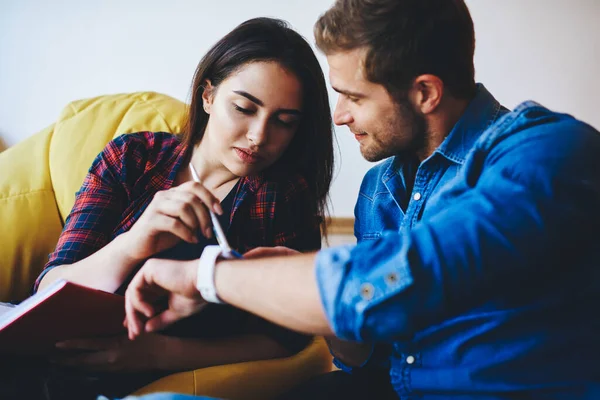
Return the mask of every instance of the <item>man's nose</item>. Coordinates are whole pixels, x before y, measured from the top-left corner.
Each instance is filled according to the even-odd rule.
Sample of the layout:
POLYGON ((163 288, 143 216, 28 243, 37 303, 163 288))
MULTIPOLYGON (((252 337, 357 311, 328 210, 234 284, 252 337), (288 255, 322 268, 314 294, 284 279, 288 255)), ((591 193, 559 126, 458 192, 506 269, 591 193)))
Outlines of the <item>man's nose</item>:
POLYGON ((333 120, 335 124, 339 126, 344 125, 351 123, 353 119, 351 114, 348 110, 342 97, 340 96, 336 104, 336 107, 334 111, 333 120))

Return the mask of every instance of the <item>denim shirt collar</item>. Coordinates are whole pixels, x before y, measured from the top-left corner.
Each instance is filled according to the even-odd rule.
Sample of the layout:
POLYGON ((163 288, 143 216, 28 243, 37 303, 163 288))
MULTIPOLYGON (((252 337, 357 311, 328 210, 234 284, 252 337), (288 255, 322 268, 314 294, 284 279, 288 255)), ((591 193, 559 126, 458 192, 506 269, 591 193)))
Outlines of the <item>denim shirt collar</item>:
MULTIPOLYGON (((438 153, 449 160, 458 164, 463 165, 467 155, 483 132, 497 120, 504 108, 481 83, 477 83, 476 94, 469 104, 461 117, 439 147, 435 150, 433 154, 438 153)), ((400 156, 395 156, 390 159, 383 175, 382 179, 386 181, 394 177, 402 168, 405 160, 400 156)))
POLYGON ((436 149, 434 153, 438 153, 450 160, 459 164, 463 164, 469 151, 472 149, 476 141, 486 129, 496 121, 502 108, 500 104, 481 83, 478 83, 476 95, 471 101, 463 114, 440 146, 436 149))

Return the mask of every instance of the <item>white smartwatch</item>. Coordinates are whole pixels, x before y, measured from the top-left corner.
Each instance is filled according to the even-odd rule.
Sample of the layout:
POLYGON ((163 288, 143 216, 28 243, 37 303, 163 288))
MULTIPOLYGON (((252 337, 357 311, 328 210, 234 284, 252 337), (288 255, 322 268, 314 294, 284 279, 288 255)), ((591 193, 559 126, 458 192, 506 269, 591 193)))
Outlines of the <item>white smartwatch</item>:
POLYGON ((219 257, 224 258, 229 258, 232 256, 224 254, 220 246, 216 245, 211 245, 205 247, 199 260, 197 275, 196 287, 204 299, 208 302, 222 304, 224 303, 217 296, 215 285, 215 268, 216 262, 219 257))

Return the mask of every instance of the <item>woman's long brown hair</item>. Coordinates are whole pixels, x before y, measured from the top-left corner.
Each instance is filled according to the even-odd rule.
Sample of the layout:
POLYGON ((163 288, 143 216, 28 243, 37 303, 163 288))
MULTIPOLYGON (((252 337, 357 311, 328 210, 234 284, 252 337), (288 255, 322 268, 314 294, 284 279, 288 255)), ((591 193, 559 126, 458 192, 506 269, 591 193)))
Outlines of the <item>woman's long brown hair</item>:
POLYGON ((216 88, 233 73, 249 63, 271 61, 276 62, 298 77, 303 89, 303 115, 297 132, 285 152, 276 163, 269 167, 269 170, 285 168, 287 173, 300 173, 306 180, 314 198, 313 213, 320 219, 322 232, 326 233, 326 219, 328 211, 328 195, 334 168, 333 141, 333 128, 328 95, 324 75, 316 56, 306 40, 281 20, 269 18, 255 18, 242 23, 216 43, 206 54, 200 62, 195 73, 187 123, 184 133, 183 140, 189 150, 199 143, 203 136, 209 116, 203 109, 202 96, 204 92, 204 85, 207 80, 216 88))

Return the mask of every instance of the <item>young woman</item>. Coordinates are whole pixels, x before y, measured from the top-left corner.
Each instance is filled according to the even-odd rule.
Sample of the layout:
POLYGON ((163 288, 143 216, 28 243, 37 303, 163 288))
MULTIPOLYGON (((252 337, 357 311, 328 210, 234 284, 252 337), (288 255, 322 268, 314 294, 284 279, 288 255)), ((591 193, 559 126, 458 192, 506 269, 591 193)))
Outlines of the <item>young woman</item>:
MULTIPOLYGON (((187 127, 182 137, 166 133, 146 132, 121 136, 111 142, 95 160, 79 192, 55 251, 35 284, 38 290, 60 278, 107 291, 123 292, 131 278, 144 261, 152 257, 179 259, 198 259, 205 246, 214 242, 208 209, 216 211, 232 247, 242 253, 260 246, 284 246, 301 251, 319 249, 321 240, 320 227, 325 221, 327 195, 333 170, 333 142, 331 116, 324 76, 315 55, 305 40, 279 20, 260 18, 243 23, 219 41, 201 60, 195 73, 187 127), (189 164, 195 169, 202 183, 192 181, 189 164)), ((121 396, 158 376, 173 372, 230 363, 286 356, 301 349, 309 339, 227 306, 210 305, 195 319, 186 321, 159 335, 149 335, 142 340, 130 341, 125 337, 78 340, 59 343, 57 347, 84 353, 57 358, 56 362, 83 371, 111 372, 96 391, 121 396), (124 373, 142 373, 139 380, 124 373)))

